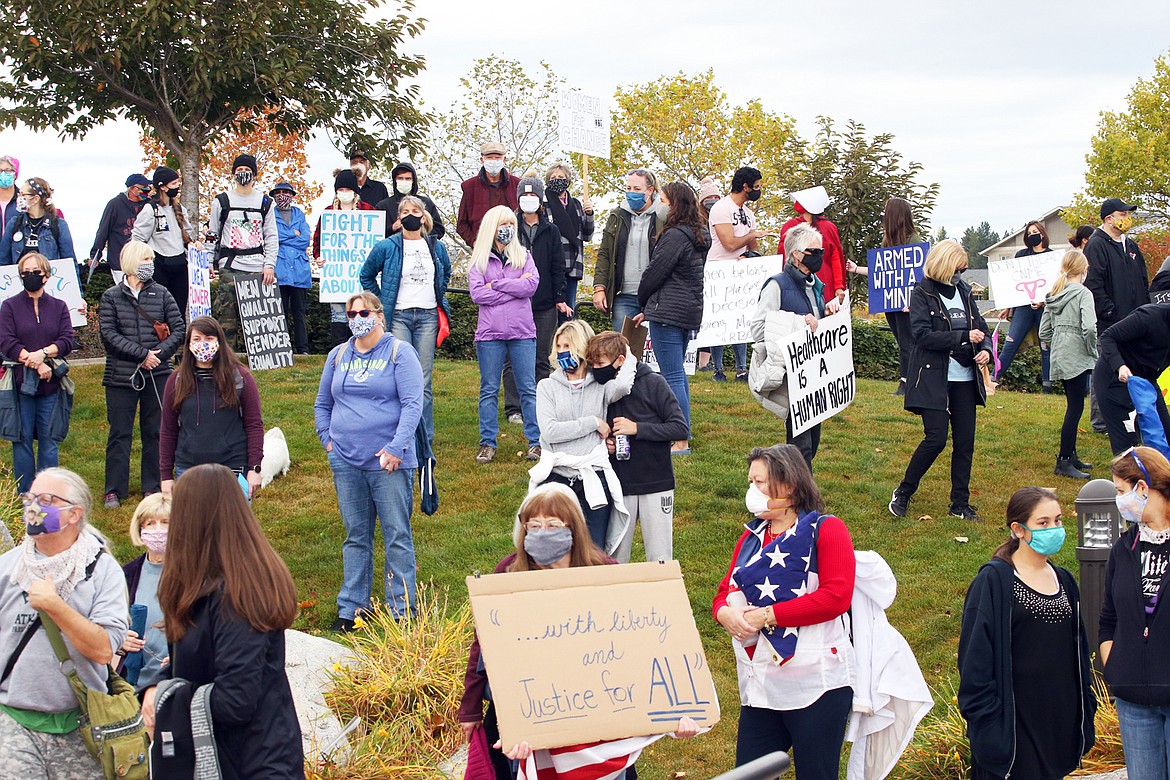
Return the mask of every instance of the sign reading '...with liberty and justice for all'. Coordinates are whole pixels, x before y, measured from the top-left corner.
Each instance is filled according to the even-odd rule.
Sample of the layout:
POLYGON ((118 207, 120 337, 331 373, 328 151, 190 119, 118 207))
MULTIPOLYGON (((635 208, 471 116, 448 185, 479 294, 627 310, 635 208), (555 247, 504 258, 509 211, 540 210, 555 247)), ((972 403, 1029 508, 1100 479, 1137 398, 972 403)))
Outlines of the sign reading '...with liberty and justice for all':
POLYGON ((332 209, 321 212, 320 249, 322 263, 319 300, 324 303, 345 303, 350 296, 362 291, 359 277, 361 268, 373 247, 385 237, 386 212, 373 210, 341 210, 332 209))

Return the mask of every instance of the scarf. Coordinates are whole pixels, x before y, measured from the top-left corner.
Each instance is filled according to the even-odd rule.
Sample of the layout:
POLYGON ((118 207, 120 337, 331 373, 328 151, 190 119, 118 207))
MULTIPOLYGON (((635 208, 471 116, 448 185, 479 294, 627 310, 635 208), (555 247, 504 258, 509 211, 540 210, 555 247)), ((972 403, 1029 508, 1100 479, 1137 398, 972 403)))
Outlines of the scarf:
POLYGON ((554 223, 558 228, 561 234, 571 247, 572 259, 578 256, 581 239, 581 223, 580 216, 575 207, 575 202, 572 197, 568 198, 568 204, 562 204, 560 196, 554 195, 547 201, 549 212, 554 223))
POLYGON ((35 537, 25 536, 21 555, 17 561, 11 576, 26 593, 34 582, 52 577, 57 593, 62 599, 67 600, 78 584, 85 579, 87 566, 101 553, 102 545, 93 534, 83 529, 77 540, 66 550, 54 556, 44 556, 37 553, 35 546, 35 537))

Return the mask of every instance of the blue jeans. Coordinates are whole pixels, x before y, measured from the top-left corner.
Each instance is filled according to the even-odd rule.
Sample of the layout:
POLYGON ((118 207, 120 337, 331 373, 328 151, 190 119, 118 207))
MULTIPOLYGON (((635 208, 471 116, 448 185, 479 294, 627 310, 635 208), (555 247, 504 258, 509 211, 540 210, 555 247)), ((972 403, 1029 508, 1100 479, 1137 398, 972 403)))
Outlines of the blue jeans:
POLYGON ((609 302, 612 314, 613 331, 621 333, 626 316, 632 318, 643 311, 639 305, 636 294, 619 293, 609 302))
POLYGON ((1133 704, 1117 697, 1116 705, 1128 777, 1143 780, 1167 780, 1170 748, 1170 707, 1133 704))
MULTIPOLYGON (((1043 312, 1043 307, 1033 310, 1029 304, 1013 308, 1009 330, 999 357, 1001 367, 996 376, 1004 376, 1012 362, 1017 351, 1024 340, 1033 328, 1038 328, 1043 312)), ((1041 347, 1042 373, 1042 382, 1046 384, 1050 382, 1050 350, 1041 347)))
POLYGON ((18 406, 21 419, 21 439, 13 444, 13 468, 18 480, 18 491, 23 493, 29 490, 36 473, 45 468, 58 466, 58 444, 50 438, 49 433, 51 419, 57 400, 57 393, 48 395, 34 396, 18 395, 18 406), (34 461, 33 440, 37 440, 37 454, 34 461))
MULTIPOLYGON (((731 345, 736 364, 736 372, 746 371, 747 367, 747 343, 731 345)), ((724 346, 711 346, 711 364, 714 371, 723 371, 724 346)))
POLYGON ((391 332, 396 338, 409 344, 417 351, 422 370, 424 395, 421 422, 424 427, 428 443, 433 443, 434 431, 432 378, 438 328, 438 309, 409 308, 404 310, 396 310, 391 323, 391 332))
POLYGON ((333 475, 340 513, 346 529, 346 538, 343 544, 343 582, 337 598, 339 618, 353 619, 360 610, 370 610, 374 559, 373 548, 376 520, 381 520, 385 552, 385 603, 397 619, 414 608, 416 600, 416 562, 410 524, 413 502, 414 469, 401 468, 394 472, 361 470, 350 465, 333 452, 328 452, 328 459, 333 475))
POLYGON ((690 423, 689 385, 684 366, 684 356, 688 344, 687 331, 677 327, 649 321, 649 334, 661 374, 675 394, 689 429, 690 423))
POLYGON ((517 389, 520 396, 525 435, 529 446, 538 446, 540 434, 536 413, 536 386, 535 375, 536 353, 536 338, 492 341, 477 341, 476 346, 481 378, 479 402, 480 445, 497 446, 499 404, 498 399, 505 357, 511 361, 517 389))

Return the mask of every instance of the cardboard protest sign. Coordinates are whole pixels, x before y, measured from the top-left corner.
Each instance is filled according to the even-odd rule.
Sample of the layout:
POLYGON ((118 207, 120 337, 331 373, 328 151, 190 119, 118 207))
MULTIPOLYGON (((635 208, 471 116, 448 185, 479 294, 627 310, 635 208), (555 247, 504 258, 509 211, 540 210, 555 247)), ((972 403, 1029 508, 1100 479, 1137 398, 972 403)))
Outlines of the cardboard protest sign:
POLYGON ((856 388, 852 348, 852 326, 848 298, 839 312, 819 320, 815 332, 805 328, 790 335, 780 342, 786 368, 793 435, 798 435, 846 408, 854 399, 856 388))
MULTIPOLYGON (((86 304, 81 293, 76 262, 71 258, 50 261, 52 274, 45 284, 45 292, 66 302, 69 307, 72 327, 84 326, 88 323, 85 314, 86 304)), ((0 266, 0 300, 6 299, 24 290, 19 274, 19 264, 0 266)))
MULTIPOLYGON (((660 373, 660 369, 647 326, 644 322, 638 325, 634 324, 630 317, 625 317, 621 333, 629 343, 631 352, 635 358, 644 363, 653 371, 660 373)), ((695 375, 697 361, 697 349, 691 343, 684 354, 684 371, 688 376, 695 375)))
POLYGON ((610 113, 605 101, 601 98, 587 95, 579 91, 566 89, 559 92, 558 105, 558 134, 561 150, 575 152, 594 157, 610 158, 610 113))
POLYGON ((192 319, 202 316, 211 316, 210 276, 211 260, 211 252, 189 247, 187 253, 187 265, 189 292, 187 318, 192 319))
POLYGON ((504 744, 509 746, 526 740, 535 749, 673 732, 681 716, 690 716, 703 727, 713 726, 719 719, 718 700, 677 561, 496 574, 467 578, 472 610, 504 744))
POLYGON ((361 291, 359 276, 361 267, 376 243, 384 238, 385 233, 386 213, 382 211, 331 210, 321 212, 320 250, 322 263, 319 301, 327 303, 345 303, 350 296, 361 291))
POLYGON ((868 301, 870 314, 902 310, 909 306, 910 295, 915 284, 923 279, 923 266, 930 247, 929 242, 895 247, 885 247, 867 250, 868 284, 868 301))
POLYGON ((253 371, 264 370, 293 365, 293 352, 286 319, 277 285, 265 285, 261 273, 237 275, 235 287, 239 311, 240 326, 249 360, 249 368, 253 371))
POLYGON ((1059 274, 1064 251, 1051 251, 1033 255, 1010 258, 989 262, 988 266, 991 294, 996 307, 1001 309, 1030 304, 1035 301, 1043 301, 1059 274))
POLYGON ((754 258, 708 262, 704 269, 703 314, 702 325, 696 339, 691 342, 690 348, 746 343, 751 343, 750 320, 756 309, 761 289, 766 280, 783 270, 784 260, 779 254, 754 258))

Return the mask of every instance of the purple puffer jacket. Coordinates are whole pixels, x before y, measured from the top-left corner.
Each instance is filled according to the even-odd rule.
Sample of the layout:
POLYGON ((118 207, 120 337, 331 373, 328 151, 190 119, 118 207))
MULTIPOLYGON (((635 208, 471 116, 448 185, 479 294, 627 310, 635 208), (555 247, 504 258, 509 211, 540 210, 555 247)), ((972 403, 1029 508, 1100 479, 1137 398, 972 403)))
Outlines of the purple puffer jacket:
POLYGON ((536 331, 530 303, 539 283, 539 276, 531 254, 526 251, 525 265, 519 269, 506 265, 495 252, 490 255, 486 270, 481 273, 473 263, 469 273, 469 290, 471 299, 479 306, 478 324, 474 341, 489 341, 523 339, 535 339, 536 331))

